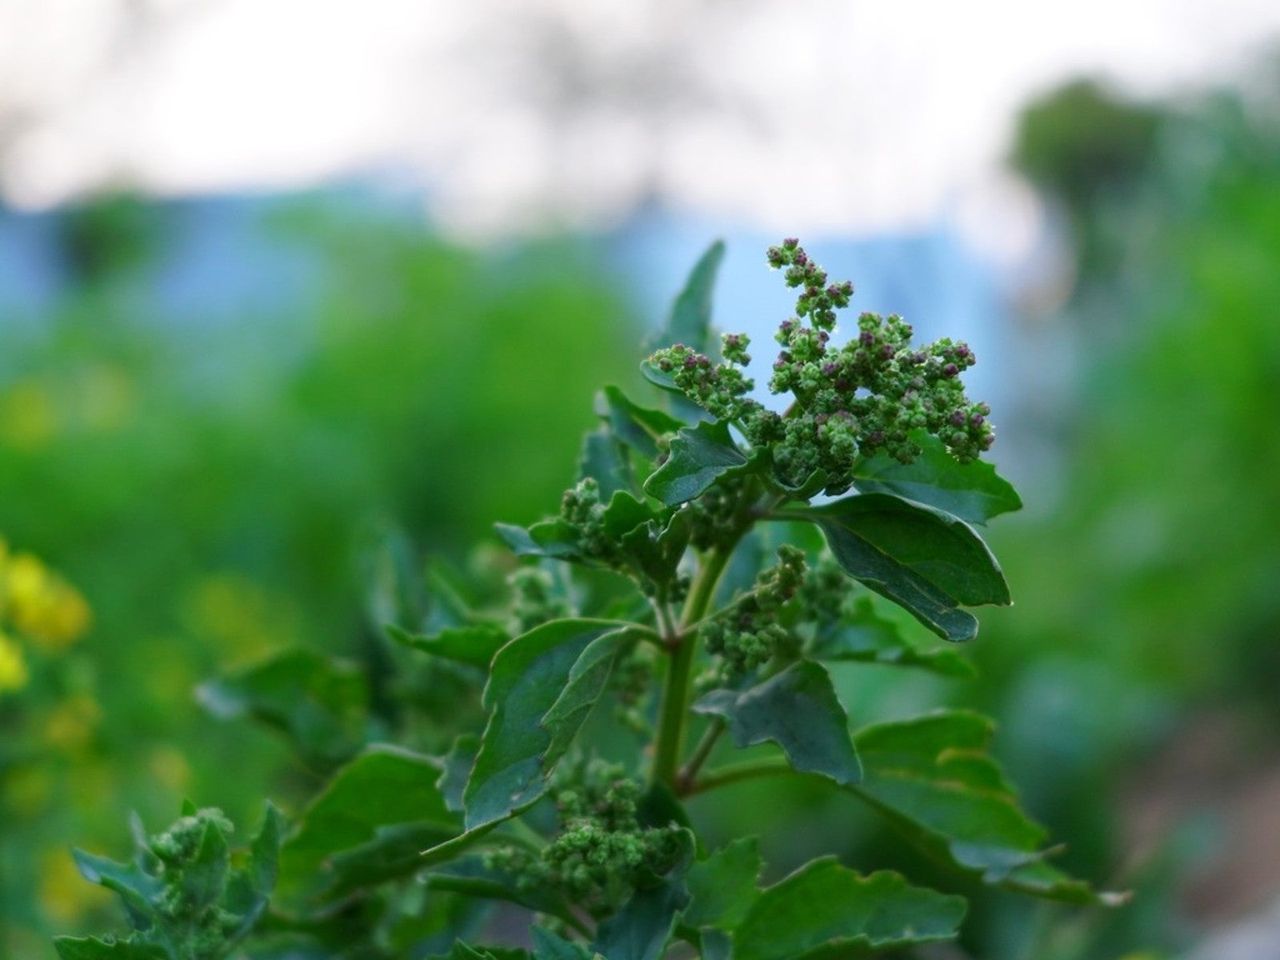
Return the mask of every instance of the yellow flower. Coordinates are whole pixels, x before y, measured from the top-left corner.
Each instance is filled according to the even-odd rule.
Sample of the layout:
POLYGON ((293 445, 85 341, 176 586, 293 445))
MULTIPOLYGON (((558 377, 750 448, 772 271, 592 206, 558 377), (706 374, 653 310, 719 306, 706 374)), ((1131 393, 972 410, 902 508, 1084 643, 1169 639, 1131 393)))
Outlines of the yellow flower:
POLYGON ((62 847, 46 849, 41 855, 37 895, 42 909, 46 917, 57 924, 69 924, 75 922, 91 910, 100 909, 110 900, 110 894, 101 887, 84 881, 76 867, 70 854, 62 847))
POLYGON ((93 698, 85 694, 77 694, 64 699, 49 715, 44 726, 44 738, 51 747, 70 753, 82 751, 89 744, 102 716, 101 708, 93 698))
POLYGON ((58 415, 52 393, 46 385, 32 379, 15 382, 6 393, 0 395, 0 438, 18 448, 25 451, 37 450, 45 446, 55 435, 58 429, 58 415))
POLYGON ((21 648, 11 639, 0 631, 0 694, 9 691, 20 689, 27 684, 29 677, 25 660, 21 648))
POLYGON ((13 556, 0 570, 3 580, 3 604, 14 626, 43 648, 57 650, 67 647, 82 635, 89 625, 90 613, 87 603, 78 592, 53 574, 33 555, 24 553, 13 556))

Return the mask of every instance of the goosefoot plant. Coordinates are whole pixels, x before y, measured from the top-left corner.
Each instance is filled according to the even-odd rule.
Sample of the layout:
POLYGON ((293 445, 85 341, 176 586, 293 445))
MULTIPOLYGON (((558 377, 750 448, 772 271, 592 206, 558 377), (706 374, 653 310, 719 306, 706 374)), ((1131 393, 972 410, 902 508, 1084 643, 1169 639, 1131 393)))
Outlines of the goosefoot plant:
MULTIPOLYGON (((684 801, 751 778, 804 776, 882 815, 896 835, 943 866, 933 882, 964 891, 979 883, 1073 903, 1115 902, 1050 865, 1042 830, 1025 815, 988 751, 990 720, 952 709, 852 730, 829 666, 854 661, 964 677, 971 669, 950 645, 920 640, 926 631, 954 644, 974 638, 978 622, 965 607, 1010 603, 1004 575, 974 526, 1021 505, 1013 488, 978 458, 994 440, 987 406, 967 399, 959 376, 975 362, 968 346, 945 339, 919 348, 902 318, 861 314, 850 337, 838 344, 837 317, 853 296, 850 283, 833 283, 793 239, 767 255, 798 294, 794 316, 781 322, 769 390, 788 399, 776 410, 753 398, 746 335, 711 335, 711 290, 723 250, 713 245, 694 270, 642 371, 667 402, 643 407, 612 386, 599 395, 600 426, 586 437, 578 482, 565 493, 557 515, 526 528, 499 525, 501 539, 528 564, 511 572, 505 600, 487 605, 435 566, 427 609, 395 595, 379 616, 411 619, 388 628, 400 673, 380 694, 396 708, 367 714, 362 671, 305 651, 288 651, 204 687, 201 699, 221 715, 253 714, 289 734, 312 769, 329 769, 328 782, 282 835, 274 811, 241 867, 231 858, 221 815, 192 809, 160 841, 142 838, 133 868, 82 858, 85 873, 122 893, 136 931, 128 940, 59 940, 62 958, 219 959, 238 949, 251 958, 657 959, 665 956, 773 960, 900 954, 959 935, 967 900, 884 871, 861 873, 826 855, 780 877, 765 870, 755 837, 709 849, 684 801), (279 873, 270 912, 260 906, 279 873)), ((782 833, 797 828, 785 815, 760 817, 782 833)))

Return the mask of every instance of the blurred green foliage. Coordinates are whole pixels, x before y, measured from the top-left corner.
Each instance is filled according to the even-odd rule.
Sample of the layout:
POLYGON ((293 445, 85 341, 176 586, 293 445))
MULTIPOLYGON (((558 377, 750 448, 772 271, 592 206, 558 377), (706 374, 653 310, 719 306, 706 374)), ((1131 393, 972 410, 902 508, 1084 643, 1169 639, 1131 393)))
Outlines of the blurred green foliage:
POLYGON ((591 400, 602 374, 625 383, 638 334, 584 247, 558 241, 483 256, 441 243, 416 224, 299 201, 271 211, 260 227, 272 241, 315 265, 314 309, 279 310, 237 320, 169 315, 153 292, 165 264, 157 258, 181 223, 170 210, 117 196, 65 216, 61 231, 74 283, 50 312, 30 323, 0 323, 0 529, 13 547, 49 557, 88 597, 96 625, 83 644, 36 672, 28 689, 2 703, 5 742, 0 751, 0 914, 10 939, 0 955, 49 956, 48 929, 90 929, 101 900, 77 878, 67 854, 68 837, 91 849, 114 850, 130 810, 153 824, 169 822, 184 794, 221 806, 238 821, 251 823, 263 793, 289 794, 314 782, 315 773, 286 763, 282 744, 209 718, 192 698, 200 680, 290 642, 364 657, 365 546, 393 525, 414 542, 446 555, 488 535, 493 517, 529 523, 572 477, 579 433, 593 422, 591 400))

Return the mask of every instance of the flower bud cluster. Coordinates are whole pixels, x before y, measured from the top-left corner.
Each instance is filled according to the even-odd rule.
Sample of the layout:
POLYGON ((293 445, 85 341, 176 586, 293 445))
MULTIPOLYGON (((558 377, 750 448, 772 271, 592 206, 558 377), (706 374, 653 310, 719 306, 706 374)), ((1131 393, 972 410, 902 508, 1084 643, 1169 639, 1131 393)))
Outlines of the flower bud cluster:
POLYGON ((849 489, 856 460, 882 451, 904 463, 910 463, 922 452, 910 434, 919 429, 940 439, 961 463, 977 458, 995 440, 987 406, 967 399, 959 376, 976 362, 968 345, 943 339, 919 349, 911 345, 912 328, 899 317, 863 313, 858 320, 858 335, 838 348, 831 343, 839 310, 848 306, 854 289, 850 282, 830 283, 825 271, 810 259, 794 238, 767 250, 769 265, 785 270, 786 285, 799 290, 794 317, 784 320, 775 335, 781 349, 773 364, 769 387, 774 394, 792 393, 795 401, 785 415, 770 411, 746 396, 752 384, 737 367, 748 363, 745 335, 725 336, 725 362, 720 364, 681 345, 656 353, 652 359, 694 401, 719 418, 737 421, 754 447, 770 449, 777 477, 785 486, 801 487, 819 470, 825 477, 825 492, 835 495, 849 489))
POLYGON ((561 518, 575 529, 578 540, 578 547, 584 558, 612 567, 619 566, 623 561, 620 547, 606 532, 604 518, 607 505, 601 502, 598 484, 594 478, 586 477, 564 493, 561 502, 561 518))
POLYGON ((207 871, 207 867, 196 862, 206 831, 210 826, 227 837, 233 832, 233 825, 218 808, 203 808, 174 822, 167 830, 150 838, 149 847, 160 863, 159 876, 164 885, 157 903, 158 909, 169 919, 189 927, 191 931, 193 956, 218 956, 225 939, 239 924, 240 918, 217 905, 218 897, 209 897, 204 877, 188 877, 189 873, 207 871))
POLYGON ((758 409, 760 405, 746 397, 754 387, 754 381, 746 377, 740 368, 751 360, 746 351, 750 339, 744 334, 733 334, 724 336, 724 352, 727 362, 716 364, 708 357, 683 344, 679 344, 656 351, 649 360, 660 370, 670 375, 677 386, 685 395, 720 419, 741 420, 747 412, 758 409))
POLYGON ((537 567, 519 567, 507 579, 512 598, 507 630, 513 637, 552 620, 570 616, 572 611, 565 599, 555 594, 553 578, 549 572, 537 567))
POLYGON ((824 552, 808 572, 797 594, 797 601, 804 613, 804 619, 812 622, 820 628, 837 623, 843 618, 846 606, 853 591, 853 583, 832 555, 824 552))
POLYGON ((734 542, 740 534, 742 526, 741 512, 744 493, 750 481, 746 476, 733 477, 723 477, 687 506, 690 518, 690 542, 696 549, 705 550, 720 545, 734 542))
POLYGON ((643 827, 638 820, 639 783, 625 776, 621 767, 596 760, 574 770, 575 783, 561 787, 555 798, 562 830, 537 856, 522 848, 499 847, 486 854, 486 866, 512 874, 523 889, 553 888, 598 918, 613 914, 647 878, 662 876, 680 855, 678 827, 643 827))
POLYGON ((804 552, 794 547, 785 545, 778 550, 778 564, 760 573, 753 589, 741 597, 713 619, 703 625, 699 632, 709 652, 721 658, 722 679, 731 679, 753 671, 779 655, 788 652, 796 642, 789 630, 780 622, 782 607, 794 597, 804 581, 806 566, 804 552))

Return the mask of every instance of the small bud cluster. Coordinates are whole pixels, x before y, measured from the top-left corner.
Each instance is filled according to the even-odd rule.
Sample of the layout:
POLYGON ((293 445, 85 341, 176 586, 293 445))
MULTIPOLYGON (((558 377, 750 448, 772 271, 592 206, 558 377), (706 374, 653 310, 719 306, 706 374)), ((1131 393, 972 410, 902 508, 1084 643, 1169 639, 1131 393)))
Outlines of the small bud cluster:
POLYGON ((746 377, 740 368, 751 360, 746 350, 750 340, 744 333, 724 336, 724 352, 727 362, 716 364, 708 357, 681 343, 655 352, 649 360, 662 371, 670 374, 677 387, 687 396, 719 419, 741 420, 746 412, 759 408, 759 403, 745 398, 754 387, 754 381, 746 377))
POLYGON ((804 552, 790 545, 779 548, 777 565, 762 572, 753 588, 700 629, 700 635, 710 652, 721 658, 723 679, 732 679, 759 668, 778 655, 787 653, 796 640, 780 621, 781 608, 794 597, 804 581, 806 566, 804 552))
POLYGON ((741 532, 742 520, 740 514, 744 492, 750 481, 745 477, 726 477, 721 479, 686 507, 690 517, 690 542, 696 549, 705 550, 720 545, 734 542, 741 532))
POLYGON ((774 394, 791 393, 796 400, 785 415, 770 411, 746 396, 753 384, 736 368, 749 362, 744 334, 724 337, 726 362, 719 364, 681 345, 655 353, 652 359, 693 400, 719 418, 738 422, 753 446, 770 449, 777 478, 788 487, 800 487, 819 471, 825 476, 825 492, 835 495, 849 489, 856 458, 883 451, 903 463, 911 463, 921 451, 910 435, 918 429, 938 437, 956 459, 967 463, 989 448, 994 439, 987 405, 968 401, 959 376, 976 361, 968 345, 943 339, 919 349, 911 346, 912 328, 899 317, 864 313, 858 318, 858 336, 838 348, 831 344, 839 310, 848 306, 854 290, 851 282, 829 283, 826 272, 810 259, 794 238, 768 249, 769 265, 785 270, 786 285, 799 290, 795 316, 782 322, 775 337, 782 347, 773 365, 769 387, 774 394))
POLYGON ((208 872, 208 866, 197 862, 206 830, 212 828, 229 837, 233 830, 232 822, 217 808, 203 808, 174 822, 167 830, 151 838, 148 847, 160 862, 159 876, 164 886, 158 897, 157 907, 164 916, 190 930, 190 955, 197 960, 222 956, 228 936, 239 926, 241 918, 218 905, 219 896, 210 897, 206 882, 200 874, 208 872))
POLYGON ((668 870, 679 855, 678 827, 648 828, 639 823, 638 810, 641 788, 637 782, 625 776, 620 766, 595 760, 574 770, 574 784, 563 786, 555 796, 561 827, 559 834, 536 857, 524 848, 500 847, 486 854, 486 866, 515 875, 517 884, 526 889, 553 888, 588 910, 597 919, 614 913, 647 878, 659 877, 668 870))
POLYGON ((572 611, 565 599, 555 594, 553 578, 547 571, 536 567, 520 567, 507 578, 512 597, 507 630, 514 636, 524 633, 546 622, 571 615, 572 611))
POLYGON ((853 583, 830 553, 823 553, 807 574, 797 594, 797 601, 804 612, 804 619, 813 622, 819 629, 837 623, 843 618, 846 606, 853 591, 853 583))
POLYGON ((606 533, 604 517, 608 505, 602 502, 597 481, 591 477, 586 477, 564 492, 561 503, 561 518, 575 529, 578 541, 578 548, 585 558, 609 567, 617 568, 624 564, 624 558, 619 544, 606 533))

